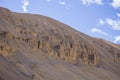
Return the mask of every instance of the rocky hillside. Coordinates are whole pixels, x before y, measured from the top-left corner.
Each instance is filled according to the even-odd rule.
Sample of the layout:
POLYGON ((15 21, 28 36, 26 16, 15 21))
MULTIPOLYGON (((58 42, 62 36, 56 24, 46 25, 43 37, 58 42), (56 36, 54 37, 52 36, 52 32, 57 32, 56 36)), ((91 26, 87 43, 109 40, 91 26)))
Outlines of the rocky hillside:
POLYGON ((31 14, 16 13, 9 10, 1 7, 0 10, 0 65, 1 63, 0 70, 0 80, 119 80, 120 78, 120 49, 119 45, 110 42, 102 39, 94 38, 77 31, 62 23, 51 18, 39 15, 31 14))

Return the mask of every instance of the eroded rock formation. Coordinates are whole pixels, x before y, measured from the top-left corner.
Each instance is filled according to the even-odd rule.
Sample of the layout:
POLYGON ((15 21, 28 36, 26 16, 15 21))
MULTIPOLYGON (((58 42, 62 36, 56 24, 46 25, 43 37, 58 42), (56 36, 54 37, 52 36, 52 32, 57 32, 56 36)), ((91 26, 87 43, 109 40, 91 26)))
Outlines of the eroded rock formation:
MULTIPOLYGON (((14 65, 16 70, 18 70, 20 76, 22 72, 22 74, 30 78, 26 80, 66 80, 70 79, 71 80, 77 80, 81 79, 78 77, 80 76, 83 80, 89 80, 89 78, 85 78, 85 76, 86 75, 92 76, 91 72, 93 72, 93 74, 97 76, 98 77, 93 78, 93 77, 90 79, 92 80, 96 79, 101 80, 105 79, 106 80, 111 80, 114 78, 115 80, 119 80, 120 79, 115 79, 115 75, 120 75, 119 69, 120 65, 120 50, 119 45, 116 45, 107 41, 101 39, 97 39, 86 35, 75 30, 66 25, 47 17, 43 16, 36 15, 26 14, 15 13, 3 8, 0 8, 0 59, 3 60, 5 59, 6 61, 8 60, 11 64, 9 65, 14 65), (101 75, 105 74, 105 78, 100 78, 100 76, 95 74, 99 73, 100 72, 98 71, 101 71, 101 75), (110 75, 114 74, 113 78, 111 78, 107 79, 106 78, 106 74, 108 78, 108 74, 107 73, 110 75), (64 79, 63 74, 67 76, 69 76, 70 75, 70 78, 64 79), (58 75, 60 79, 56 79, 53 74, 56 74, 57 77, 58 75), (88 67, 85 69, 86 73, 83 71, 85 70, 80 67, 88 67), (85 73, 84 77, 80 75, 81 75, 81 73, 85 73), (89 71, 89 68, 93 70, 93 71, 89 71), (108 70, 108 72, 106 70, 104 74, 104 69, 108 70), (71 75, 73 75, 76 77, 71 77, 71 75), (57 62, 56 63, 57 60, 62 60, 57 62), (75 71, 72 70, 73 67, 75 71), (52 59, 54 60, 56 61, 52 61, 52 59), (60 71, 56 71, 60 69, 60 71), (88 74, 87 72, 86 70, 88 70, 88 74), (79 76, 77 76, 76 74, 78 74, 79 76), (79 71, 84 70, 81 72, 79 71), (65 74, 67 73, 68 75, 65 74)), ((16 80, 16 77, 15 79, 11 78, 10 80, 16 80)), ((0 78, 2 79, 1 75, 0 73, 0 78)), ((6 80, 7 80, 5 76, 4 78, 6 80)), ((2 72, 5 72, 5 68, 4 71, 2 72)), ((7 67, 6 64, 5 67, 7 67)))

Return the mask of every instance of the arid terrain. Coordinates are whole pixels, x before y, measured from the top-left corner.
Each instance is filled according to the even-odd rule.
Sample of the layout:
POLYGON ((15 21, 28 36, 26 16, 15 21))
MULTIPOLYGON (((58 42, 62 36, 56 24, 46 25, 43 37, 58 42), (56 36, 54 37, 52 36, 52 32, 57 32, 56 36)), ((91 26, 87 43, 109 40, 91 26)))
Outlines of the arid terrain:
POLYGON ((19 13, 13 12, 5 8, 0 7, 0 80, 120 80, 120 45, 112 43, 103 39, 102 39, 91 37, 85 34, 75 30, 68 26, 60 22, 45 16, 33 14, 23 13, 19 13))

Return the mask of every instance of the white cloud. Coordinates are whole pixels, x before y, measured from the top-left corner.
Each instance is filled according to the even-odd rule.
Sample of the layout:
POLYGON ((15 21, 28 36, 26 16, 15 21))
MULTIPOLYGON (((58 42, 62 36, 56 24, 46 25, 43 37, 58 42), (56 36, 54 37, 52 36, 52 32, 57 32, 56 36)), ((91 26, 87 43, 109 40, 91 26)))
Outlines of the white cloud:
POLYGON ((109 34, 101 30, 96 28, 92 28, 91 31, 92 32, 96 33, 94 32, 102 34, 106 36, 111 36, 109 34))
POLYGON ((120 8, 120 0, 113 0, 111 4, 113 8, 117 9, 120 8))
POLYGON ((120 17, 120 13, 117 13, 117 16, 120 17))
POLYGON ((100 25, 104 25, 106 23, 101 19, 100 18, 98 24, 100 25))
POLYGON ((59 1, 59 3, 60 5, 64 5, 65 7, 66 3, 65 1, 59 1))
POLYGON ((120 30, 120 20, 115 20, 108 18, 107 20, 106 18, 106 23, 111 26, 112 29, 115 30, 120 30))
POLYGON ((65 9, 69 10, 71 7, 71 5, 66 3, 65 1, 59 1, 58 4, 62 6, 64 6, 65 9))
MULTIPOLYGON (((108 18, 104 20, 100 19, 99 18, 98 25, 102 26, 106 24, 107 25, 113 29, 114 30, 120 30, 120 19, 116 20, 110 19, 112 18, 108 18)), ((119 16, 119 15, 118 14, 118 16, 119 16)))
POLYGON ((28 12, 28 9, 27 8, 29 4, 29 0, 23 0, 23 5, 22 6, 23 12, 28 12))
POLYGON ((87 5, 94 4, 103 5, 103 4, 102 0, 81 0, 82 2, 82 4, 87 5))
POLYGON ((114 42, 115 43, 120 42, 120 36, 116 36, 114 42))

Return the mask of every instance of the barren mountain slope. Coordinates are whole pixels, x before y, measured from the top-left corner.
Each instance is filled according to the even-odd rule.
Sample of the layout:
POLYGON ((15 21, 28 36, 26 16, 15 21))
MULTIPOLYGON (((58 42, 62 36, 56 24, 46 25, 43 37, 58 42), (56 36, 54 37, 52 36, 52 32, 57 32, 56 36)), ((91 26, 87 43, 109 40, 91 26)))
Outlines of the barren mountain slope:
POLYGON ((91 37, 75 30, 64 24, 51 18, 39 15, 31 14, 16 13, 4 8, 0 8, 0 80, 119 80, 120 78, 120 47, 117 45, 105 40, 91 37))

